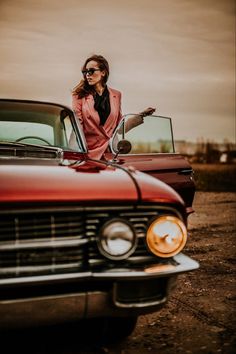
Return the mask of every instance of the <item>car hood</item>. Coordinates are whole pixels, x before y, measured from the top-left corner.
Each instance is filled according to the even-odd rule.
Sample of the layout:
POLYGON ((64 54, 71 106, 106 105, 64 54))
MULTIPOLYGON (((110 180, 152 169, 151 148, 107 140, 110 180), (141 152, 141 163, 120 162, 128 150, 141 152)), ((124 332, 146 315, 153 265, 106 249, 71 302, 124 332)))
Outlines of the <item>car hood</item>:
POLYGON ((104 202, 109 201, 134 201, 138 200, 160 202, 183 203, 182 200, 174 190, 162 182, 141 172, 129 168, 125 169, 120 167, 108 166, 101 162, 83 162, 79 165, 74 167, 66 166, 7 164, 0 165, 0 184, 1 188, 0 199, 1 202, 35 202, 39 201, 43 202, 58 201, 58 202, 69 201, 87 202, 92 201, 100 201, 104 202))

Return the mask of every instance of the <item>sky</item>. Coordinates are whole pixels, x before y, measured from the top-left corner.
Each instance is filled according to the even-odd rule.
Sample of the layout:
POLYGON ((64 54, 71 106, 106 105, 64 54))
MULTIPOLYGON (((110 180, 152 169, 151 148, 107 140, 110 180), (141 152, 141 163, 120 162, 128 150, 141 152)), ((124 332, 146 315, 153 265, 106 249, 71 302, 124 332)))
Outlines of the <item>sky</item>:
POLYGON ((235 0, 227 0, 85 0, 0 0, 0 98, 13 98, 34 99, 61 103, 71 107, 71 91, 81 79, 81 68, 87 57, 93 54, 101 54, 108 60, 110 67, 110 74, 108 85, 122 92, 122 114, 138 112, 150 106, 156 108, 156 114, 171 117, 175 140, 197 141, 201 139, 214 142, 235 141, 235 0))

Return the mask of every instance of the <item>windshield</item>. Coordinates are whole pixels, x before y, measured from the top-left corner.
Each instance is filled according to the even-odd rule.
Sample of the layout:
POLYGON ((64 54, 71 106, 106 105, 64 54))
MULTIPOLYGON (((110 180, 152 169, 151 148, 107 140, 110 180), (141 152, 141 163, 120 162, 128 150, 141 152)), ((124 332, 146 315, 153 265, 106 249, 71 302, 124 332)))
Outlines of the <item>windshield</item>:
POLYGON ((0 100, 0 141, 5 142, 17 142, 27 144, 35 144, 45 146, 52 146, 61 148, 64 150, 74 150, 80 152, 85 152, 83 140, 76 125, 73 115, 73 112, 62 106, 53 104, 29 101, 5 100, 0 100))

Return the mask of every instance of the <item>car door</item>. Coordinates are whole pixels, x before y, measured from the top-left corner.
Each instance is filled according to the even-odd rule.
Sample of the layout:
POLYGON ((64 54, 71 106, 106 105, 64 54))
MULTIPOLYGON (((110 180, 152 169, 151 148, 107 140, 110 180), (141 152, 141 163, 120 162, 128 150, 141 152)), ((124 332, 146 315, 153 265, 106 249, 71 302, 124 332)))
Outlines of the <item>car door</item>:
POLYGON ((153 115, 147 116, 143 118, 136 114, 129 114, 124 116, 118 127, 116 129, 110 142, 110 148, 111 152, 107 152, 105 156, 107 160, 112 160, 121 165, 126 166, 132 166, 139 170, 149 174, 165 182, 177 191, 186 203, 186 208, 188 213, 192 212, 192 206, 195 190, 195 185, 193 177, 193 171, 191 166, 187 160, 180 154, 175 151, 171 118, 167 117, 153 115), (124 149, 119 147, 124 140, 129 147, 129 153, 124 149))

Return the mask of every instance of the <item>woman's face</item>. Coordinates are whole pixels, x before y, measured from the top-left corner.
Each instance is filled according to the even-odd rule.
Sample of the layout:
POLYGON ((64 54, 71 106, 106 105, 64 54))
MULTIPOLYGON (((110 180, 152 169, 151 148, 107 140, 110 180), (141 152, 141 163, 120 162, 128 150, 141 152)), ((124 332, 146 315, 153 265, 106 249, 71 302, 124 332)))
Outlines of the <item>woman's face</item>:
POLYGON ((84 75, 89 85, 94 86, 92 85, 96 85, 102 83, 103 78, 105 75, 105 71, 102 71, 100 70, 97 62, 92 60, 87 63, 85 72, 83 72, 84 75))

